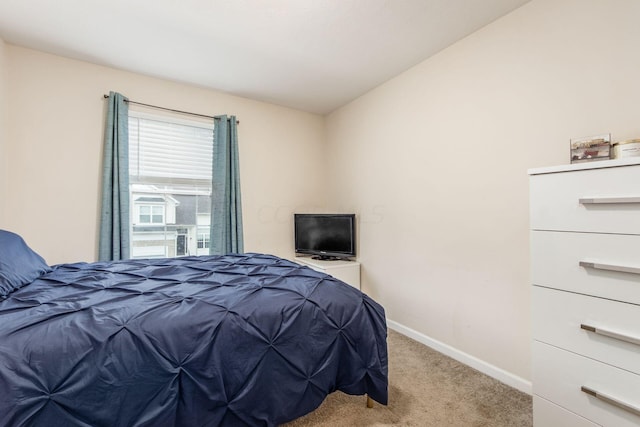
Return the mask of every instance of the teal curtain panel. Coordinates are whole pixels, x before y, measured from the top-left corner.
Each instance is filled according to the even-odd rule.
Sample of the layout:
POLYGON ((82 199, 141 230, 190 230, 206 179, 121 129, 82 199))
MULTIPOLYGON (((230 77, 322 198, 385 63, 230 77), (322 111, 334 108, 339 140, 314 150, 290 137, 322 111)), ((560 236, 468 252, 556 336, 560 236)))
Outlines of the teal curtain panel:
POLYGON ((126 259, 130 258, 130 220, 128 140, 128 110, 127 99, 121 93, 110 92, 109 96, 104 141, 102 193, 101 215, 99 241, 99 261, 106 261, 126 259))
POLYGON ((210 238, 210 255, 221 255, 244 252, 241 196, 239 170, 237 127, 236 116, 215 116, 212 176, 212 200, 210 238))

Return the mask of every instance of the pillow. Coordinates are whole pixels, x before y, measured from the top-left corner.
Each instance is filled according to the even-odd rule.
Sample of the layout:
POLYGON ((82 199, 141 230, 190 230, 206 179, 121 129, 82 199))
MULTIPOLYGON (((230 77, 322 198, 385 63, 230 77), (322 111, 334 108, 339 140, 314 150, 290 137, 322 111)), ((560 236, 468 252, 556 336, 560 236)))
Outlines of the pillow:
POLYGON ((29 248, 23 239, 17 234, 4 230, 0 230, 0 299, 4 298, 10 293, 30 283, 41 275, 52 270, 42 257, 29 248))

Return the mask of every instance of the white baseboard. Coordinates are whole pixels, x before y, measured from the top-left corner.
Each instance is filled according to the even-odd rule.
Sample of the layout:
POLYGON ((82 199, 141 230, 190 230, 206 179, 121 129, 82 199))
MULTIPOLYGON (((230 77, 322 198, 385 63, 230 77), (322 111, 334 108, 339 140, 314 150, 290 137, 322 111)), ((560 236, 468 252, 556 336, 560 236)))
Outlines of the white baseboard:
POLYGON ((473 368, 505 384, 530 395, 532 394, 532 383, 524 379, 486 362, 423 334, 394 321, 387 319, 387 324, 389 328, 421 343, 439 352, 473 368))

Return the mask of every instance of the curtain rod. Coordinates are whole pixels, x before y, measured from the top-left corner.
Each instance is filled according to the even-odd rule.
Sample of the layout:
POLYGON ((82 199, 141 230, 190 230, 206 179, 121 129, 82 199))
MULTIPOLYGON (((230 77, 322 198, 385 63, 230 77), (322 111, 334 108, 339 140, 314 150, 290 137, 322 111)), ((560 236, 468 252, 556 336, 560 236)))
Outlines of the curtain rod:
MULTIPOLYGON (((132 104, 134 104, 162 110, 174 112, 184 114, 201 117, 206 118, 215 119, 215 116, 212 116, 195 113, 174 109, 153 105, 134 101, 126 100, 125 102, 132 104)), ((104 99, 108 99, 110 95, 104 94, 104 99)), ((236 122, 238 124, 241 122, 237 119, 236 122)))

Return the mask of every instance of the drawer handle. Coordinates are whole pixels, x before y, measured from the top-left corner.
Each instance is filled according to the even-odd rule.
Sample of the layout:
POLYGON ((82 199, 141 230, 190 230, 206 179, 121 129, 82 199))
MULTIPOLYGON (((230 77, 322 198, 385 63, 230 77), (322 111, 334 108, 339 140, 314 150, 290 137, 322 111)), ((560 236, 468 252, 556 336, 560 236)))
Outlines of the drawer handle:
POLYGON ((640 203, 640 197, 588 197, 586 198, 580 198, 579 201, 580 204, 623 204, 640 203))
POLYGON ((640 268, 636 267, 625 266, 609 264, 598 263, 594 262, 580 261, 579 264, 582 267, 596 269, 612 271, 629 273, 636 274, 640 274, 640 268))
POLYGON ((640 338, 628 335, 618 332, 614 331, 604 328, 596 327, 585 324, 580 324, 581 329, 582 329, 593 333, 623 341, 637 345, 640 345, 640 338))
POLYGON ((617 398, 597 391, 585 386, 581 386, 581 391, 600 400, 610 404, 633 414, 640 416, 640 407, 617 398))

